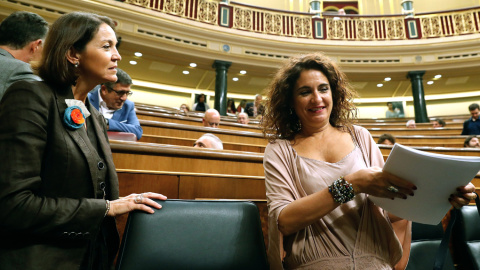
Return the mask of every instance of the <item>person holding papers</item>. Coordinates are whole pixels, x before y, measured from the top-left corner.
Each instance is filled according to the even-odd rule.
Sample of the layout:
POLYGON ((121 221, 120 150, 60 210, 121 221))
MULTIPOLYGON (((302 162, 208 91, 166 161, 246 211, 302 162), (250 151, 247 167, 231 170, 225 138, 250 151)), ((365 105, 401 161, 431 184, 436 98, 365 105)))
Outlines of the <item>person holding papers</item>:
MULTIPOLYGON (((353 103, 356 93, 349 85, 346 77, 329 57, 316 53, 293 57, 279 70, 267 90, 267 99, 263 121, 263 132, 270 142, 266 148, 264 156, 266 191, 269 214, 269 262, 272 269, 393 269, 404 269, 408 261, 411 235, 411 223, 391 215, 373 204, 369 199, 370 195, 394 199, 405 199, 414 195, 415 185, 409 182, 382 171, 383 156, 367 130, 351 124, 356 109, 353 103)), ((468 203, 466 199, 455 196, 450 199, 457 208, 468 203)), ((466 197, 473 196, 473 184, 459 190, 466 197)))

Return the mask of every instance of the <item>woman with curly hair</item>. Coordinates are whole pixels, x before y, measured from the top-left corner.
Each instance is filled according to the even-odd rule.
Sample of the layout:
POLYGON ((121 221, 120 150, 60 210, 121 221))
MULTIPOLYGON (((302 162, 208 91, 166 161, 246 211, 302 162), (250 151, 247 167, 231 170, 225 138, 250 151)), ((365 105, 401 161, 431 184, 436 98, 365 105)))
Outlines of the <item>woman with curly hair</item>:
MULTIPOLYGON (((269 261, 272 269, 359 269, 404 269, 408 260, 410 245, 410 222, 394 216, 376 206, 368 199, 369 195, 394 199, 406 199, 414 194, 415 187, 412 183, 382 171, 383 156, 367 130, 351 123, 356 109, 352 101, 356 94, 349 84, 346 77, 328 57, 318 53, 313 53, 292 58, 278 71, 267 91, 266 109, 263 120, 263 132, 270 142, 265 151, 264 160, 266 191, 269 213, 269 261)), ((458 206, 468 204, 467 200, 455 197, 451 204, 458 206)), ((473 184, 461 190, 469 197, 474 189, 473 184)))

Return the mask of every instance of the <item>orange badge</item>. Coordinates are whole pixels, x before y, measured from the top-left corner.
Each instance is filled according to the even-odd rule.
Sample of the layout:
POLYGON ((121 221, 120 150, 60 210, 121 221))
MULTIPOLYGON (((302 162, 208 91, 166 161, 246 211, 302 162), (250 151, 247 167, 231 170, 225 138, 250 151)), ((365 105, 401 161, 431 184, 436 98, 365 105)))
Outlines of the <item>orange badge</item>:
POLYGON ((73 109, 71 113, 71 119, 72 119, 74 123, 78 124, 82 124, 86 121, 85 120, 80 110, 78 109, 73 109))

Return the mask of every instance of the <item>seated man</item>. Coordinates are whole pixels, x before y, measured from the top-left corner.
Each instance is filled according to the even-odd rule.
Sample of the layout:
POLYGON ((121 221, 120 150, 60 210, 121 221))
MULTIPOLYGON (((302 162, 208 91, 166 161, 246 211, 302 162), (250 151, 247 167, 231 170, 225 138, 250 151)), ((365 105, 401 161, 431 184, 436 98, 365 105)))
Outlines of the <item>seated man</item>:
POLYGON ((247 114, 251 117, 255 117, 255 118, 259 115, 263 115, 264 109, 264 104, 263 106, 262 101, 263 97, 259 94, 256 94, 258 95, 255 95, 255 100, 256 101, 247 103, 246 106, 245 110, 247 114))
POLYGON ((409 128, 416 128, 416 125, 415 120, 409 120, 408 122, 407 120, 406 127, 409 128))
POLYGON ((432 121, 433 128, 440 128, 445 127, 446 124, 444 120, 439 118, 437 118, 432 121))
POLYGON ((463 125, 463 129, 461 135, 480 135, 480 124, 479 117, 480 113, 479 109, 480 109, 479 105, 480 104, 474 103, 470 105, 469 106, 468 110, 469 109, 471 116, 472 117, 465 121, 463 125))
POLYGON ((208 109, 205 113, 205 114, 202 120, 204 128, 205 127, 207 127, 218 128, 220 123, 220 116, 219 112, 215 109, 208 109))
POLYGON ((247 114, 243 112, 241 113, 239 113, 237 117, 237 122, 241 124, 248 124, 249 122, 249 118, 247 114))
POLYGON ((390 134, 385 133, 380 136, 378 141, 377 144, 393 145, 395 144, 395 137, 390 134))
POLYGON ((223 150, 223 144, 221 140, 216 136, 210 133, 207 133, 203 135, 194 143, 194 147, 197 148, 208 148, 220 150, 223 150))
POLYGON ((88 94, 89 102, 105 117, 108 131, 114 131, 134 133, 139 140, 144 132, 141 127, 135 112, 134 102, 127 99, 132 93, 130 90, 132 84, 132 80, 128 74, 117 67, 117 81, 114 83, 108 82, 96 87, 95 89, 88 94))

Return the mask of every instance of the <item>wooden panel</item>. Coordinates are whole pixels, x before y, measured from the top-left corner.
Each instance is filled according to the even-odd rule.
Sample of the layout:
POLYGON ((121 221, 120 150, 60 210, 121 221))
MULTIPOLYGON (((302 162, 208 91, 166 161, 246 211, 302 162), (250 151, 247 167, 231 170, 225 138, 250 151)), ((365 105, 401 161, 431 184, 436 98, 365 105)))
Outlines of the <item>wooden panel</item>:
MULTIPOLYGON (((435 147, 415 147, 415 149, 427 152, 447 155, 466 156, 480 156, 480 149, 476 148, 457 148, 435 147)), ((379 145, 380 151, 381 149, 382 154, 387 156, 391 153, 392 146, 379 145)))
POLYGON ((388 133, 395 136, 404 135, 426 135, 437 136, 456 135, 460 135, 462 131, 462 128, 438 128, 440 129, 428 128, 429 129, 421 128, 412 129, 406 128, 368 128, 369 132, 373 135, 381 135, 385 133, 388 133))
POLYGON ((144 120, 139 120, 145 134, 157 135, 171 137, 175 137, 197 139, 206 133, 212 133, 220 138, 223 142, 227 142, 251 144, 266 145, 267 141, 260 132, 237 131, 218 128, 200 127, 181 124, 157 122, 144 120))
MULTIPOLYGON (((397 142, 401 144, 406 143, 414 143, 421 144, 426 143, 424 144, 433 143, 448 143, 461 144, 463 147, 463 143, 467 136, 430 136, 416 135, 412 135, 410 136, 395 136, 397 142)), ((372 135, 373 139, 377 142, 380 135, 372 135)))
POLYGON ((120 197, 126 196, 133 193, 153 192, 162 194, 166 196, 171 199, 178 199, 179 189, 178 191, 179 181, 179 177, 175 175, 146 174, 143 173, 117 172, 118 177, 119 181, 119 185, 120 197))
POLYGON ((230 199, 266 199, 265 180, 249 179, 237 179, 217 177, 182 176, 180 176, 179 189, 179 199, 211 198, 230 199))
MULTIPOLYGON (((406 121, 405 121, 401 123, 361 123, 357 124, 368 129, 371 128, 405 128, 406 126, 406 121)), ((451 123, 446 123, 445 129, 446 128, 463 128, 463 122, 449 122, 451 123)), ((433 123, 418 123, 416 124, 417 128, 431 128, 433 127, 433 123)))
MULTIPOLYGON (((186 138, 170 137, 154 135, 147 134, 143 134, 142 138, 138 141, 142 142, 155 143, 164 144, 168 144, 182 146, 193 146, 193 145, 197 139, 186 138)), ((266 145, 257 145, 237 143, 223 142, 224 150, 243 151, 247 152, 251 152, 264 153, 266 145)))
POLYGON ((111 145, 114 163, 117 169, 128 169, 141 170, 164 171, 187 172, 238 175, 263 176, 264 172, 263 167, 263 155, 260 153, 240 152, 220 150, 204 149, 188 147, 132 142, 111 141, 111 145))
MULTIPOLYGON (((164 122, 184 124, 188 125, 197 126, 203 126, 202 119, 197 117, 180 116, 168 114, 151 112, 141 111, 137 111, 137 115, 138 119, 164 122)), ((236 123, 237 122, 233 123, 229 121, 220 121, 220 127, 224 129, 246 131, 257 132, 261 132, 260 128, 259 128, 258 124, 252 125, 244 125, 236 123)))

